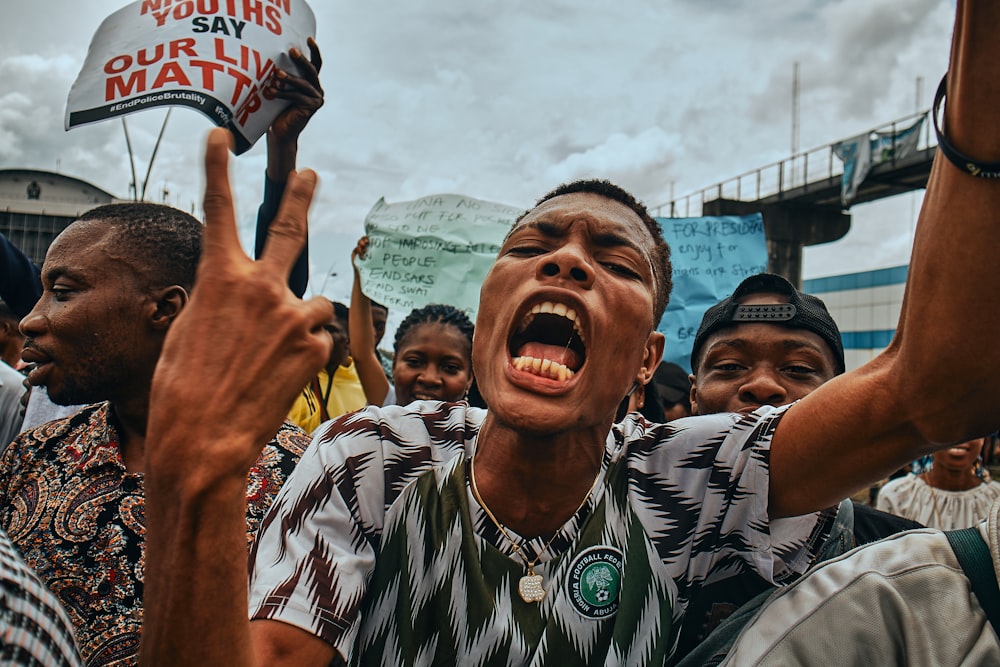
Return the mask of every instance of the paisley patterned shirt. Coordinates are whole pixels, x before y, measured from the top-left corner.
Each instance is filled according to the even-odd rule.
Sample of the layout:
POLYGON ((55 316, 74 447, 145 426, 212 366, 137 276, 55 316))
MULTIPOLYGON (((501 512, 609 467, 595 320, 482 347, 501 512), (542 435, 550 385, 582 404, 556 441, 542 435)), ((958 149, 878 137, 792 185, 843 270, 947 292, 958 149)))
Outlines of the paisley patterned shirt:
POLYGON ((675 649, 678 629, 692 591, 721 577, 739 561, 771 582, 790 581, 808 566, 831 528, 832 511, 772 521, 767 516, 769 441, 785 409, 763 408, 750 415, 720 414, 654 425, 632 414, 607 435, 601 473, 585 505, 554 534, 527 539, 512 532, 501 534, 469 490, 466 460, 474 454, 484 412, 466 405, 422 401, 403 407, 368 408, 327 423, 317 431, 313 443, 266 518, 253 552, 250 604, 252 618, 281 620, 319 636, 355 665, 467 664, 472 665, 663 665, 675 649), (512 542, 535 563, 531 578, 512 542))
MULTIPOLYGON (((88 406, 75 415, 43 425, 18 436, 0 458, 0 524, 28 563, 64 605, 77 632, 77 641, 87 665, 129 665, 137 662, 141 626, 145 544, 144 491, 142 474, 127 472, 120 455, 117 432, 108 420, 110 407, 107 402, 88 406)), ((308 437, 299 429, 286 423, 262 452, 248 476, 247 542, 252 545, 261 520, 278 490, 308 444, 308 437)))

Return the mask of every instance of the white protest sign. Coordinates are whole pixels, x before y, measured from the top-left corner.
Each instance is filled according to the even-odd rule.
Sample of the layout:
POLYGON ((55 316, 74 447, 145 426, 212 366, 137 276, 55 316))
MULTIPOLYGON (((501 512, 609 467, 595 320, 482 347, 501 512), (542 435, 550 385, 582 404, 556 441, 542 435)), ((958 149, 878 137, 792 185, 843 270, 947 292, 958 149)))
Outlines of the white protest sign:
POLYGON ((480 287, 500 248, 501 243, 522 210, 513 207, 452 194, 426 196, 413 201, 389 204, 380 198, 364 220, 369 243, 366 258, 357 262, 363 290, 370 298, 404 314, 413 309, 434 303, 448 304, 463 310, 474 320, 478 308, 480 287))
POLYGON ((130 4, 105 19, 93 37, 84 65, 70 92, 67 103, 65 130, 157 106, 186 106, 199 111, 234 134, 237 155, 250 148, 289 102, 266 97, 265 90, 277 67, 293 72, 297 71, 287 53, 292 46, 308 54, 307 37, 315 35, 315 16, 304 0, 140 0, 130 4))

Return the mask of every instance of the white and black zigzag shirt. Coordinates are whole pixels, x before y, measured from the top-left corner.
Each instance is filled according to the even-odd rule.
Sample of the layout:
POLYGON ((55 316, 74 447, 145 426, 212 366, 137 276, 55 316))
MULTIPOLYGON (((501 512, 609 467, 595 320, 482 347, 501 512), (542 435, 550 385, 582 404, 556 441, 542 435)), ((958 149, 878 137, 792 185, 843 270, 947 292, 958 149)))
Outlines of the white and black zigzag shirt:
POLYGON ((322 426, 264 521, 252 558, 250 609, 252 618, 282 620, 321 637, 354 664, 393 665, 453 664, 492 665, 663 664, 672 654, 690 590, 727 576, 743 561, 769 581, 784 582, 807 568, 830 528, 833 512, 773 521, 767 517, 769 444, 784 409, 763 408, 751 415, 721 414, 652 425, 633 414, 608 434, 601 476, 585 505, 556 532, 526 541, 521 548, 532 559, 552 540, 535 567, 547 594, 541 602, 524 603, 517 591, 525 564, 482 511, 468 487, 467 467, 485 412, 462 404, 419 402, 406 407, 367 408, 322 426))

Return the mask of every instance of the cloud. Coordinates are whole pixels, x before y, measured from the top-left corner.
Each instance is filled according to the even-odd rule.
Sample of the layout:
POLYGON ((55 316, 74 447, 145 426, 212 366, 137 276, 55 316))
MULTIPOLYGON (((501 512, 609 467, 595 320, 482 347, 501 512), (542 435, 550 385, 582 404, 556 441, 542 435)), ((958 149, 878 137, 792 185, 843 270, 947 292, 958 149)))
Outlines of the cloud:
POLYGON ((638 193, 658 195, 669 182, 672 165, 675 159, 679 142, 679 136, 669 134, 658 127, 652 127, 632 136, 616 132, 600 144, 582 151, 572 153, 545 170, 545 180, 553 184, 584 178, 605 178, 622 184, 638 193))
MULTIPOLYGON (((502 8, 454 0, 404 4, 376 0, 371 3, 312 2, 325 62, 322 77, 327 102, 304 134, 298 164, 318 169, 322 181, 311 218, 313 268, 340 264, 362 229, 363 217, 379 196, 398 201, 444 190, 525 207, 558 182, 586 176, 608 177, 630 189, 652 206, 666 202, 672 187, 681 195, 788 156, 790 145, 791 63, 801 62, 801 146, 822 145, 901 116, 912 109, 915 77, 924 76, 927 100, 947 59, 952 0, 795 0, 763 4, 742 0, 708 3, 685 0, 510 2, 502 8)), ((120 196, 127 196, 132 178, 120 121, 62 131, 65 100, 99 22, 123 5, 123 0, 92 0, 84 13, 71 0, 41 0, 11 9, 0 27, 0 167, 59 168, 120 196)), ((168 204, 200 210, 202 142, 210 122, 189 110, 173 112, 150 179, 150 192, 170 191, 168 204)), ((262 187, 265 155, 263 143, 231 162, 243 238, 248 246, 262 187)), ((161 109, 128 116, 139 180, 143 178, 164 113, 161 109)))

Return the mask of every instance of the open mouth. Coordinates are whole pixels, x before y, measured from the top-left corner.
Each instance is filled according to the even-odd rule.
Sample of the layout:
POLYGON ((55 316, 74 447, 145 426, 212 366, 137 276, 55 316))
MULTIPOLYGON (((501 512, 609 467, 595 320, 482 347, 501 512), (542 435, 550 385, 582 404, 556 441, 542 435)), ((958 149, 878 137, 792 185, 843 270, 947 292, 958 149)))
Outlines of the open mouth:
POLYGON ((513 365, 517 370, 564 382, 572 378, 585 362, 586 350, 576 311, 564 304, 547 301, 534 305, 524 317, 511 339, 509 350, 513 365))

